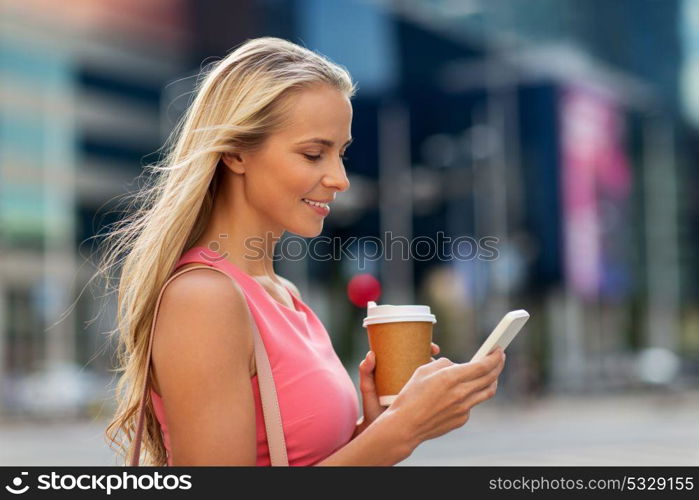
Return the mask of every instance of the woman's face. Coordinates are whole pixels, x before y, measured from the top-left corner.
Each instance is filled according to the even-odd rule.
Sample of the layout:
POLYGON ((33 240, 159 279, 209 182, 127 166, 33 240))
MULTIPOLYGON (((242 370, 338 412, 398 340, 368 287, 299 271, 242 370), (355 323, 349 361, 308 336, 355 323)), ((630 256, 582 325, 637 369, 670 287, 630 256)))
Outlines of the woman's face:
POLYGON ((256 152, 242 155, 238 168, 244 167, 244 187, 248 204, 262 217, 263 223, 273 230, 285 230, 303 237, 313 237, 319 235, 337 192, 346 191, 350 186, 341 157, 351 141, 352 108, 349 99, 340 92, 328 86, 318 86, 301 92, 293 100, 288 125, 281 131, 269 137, 261 149, 256 152), (308 201, 330 203, 320 207, 311 205, 308 201))

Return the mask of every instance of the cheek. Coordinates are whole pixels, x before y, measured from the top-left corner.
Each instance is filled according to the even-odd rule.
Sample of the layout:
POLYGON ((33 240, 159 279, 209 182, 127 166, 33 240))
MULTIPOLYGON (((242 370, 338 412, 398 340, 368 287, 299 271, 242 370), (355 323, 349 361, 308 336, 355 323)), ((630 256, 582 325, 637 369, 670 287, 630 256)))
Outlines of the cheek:
POLYGON ((281 191, 283 190, 285 198, 292 198, 297 201, 313 192, 315 187, 319 181, 317 173, 314 171, 313 166, 295 163, 290 163, 282 172, 278 172, 276 183, 281 191))
POLYGON ((289 210, 290 205, 300 203, 302 198, 313 193, 317 184, 321 180, 316 178, 311 167, 290 162, 280 163, 276 166, 266 170, 265 175, 253 180, 254 195, 257 200, 261 200, 266 207, 282 210, 289 210))

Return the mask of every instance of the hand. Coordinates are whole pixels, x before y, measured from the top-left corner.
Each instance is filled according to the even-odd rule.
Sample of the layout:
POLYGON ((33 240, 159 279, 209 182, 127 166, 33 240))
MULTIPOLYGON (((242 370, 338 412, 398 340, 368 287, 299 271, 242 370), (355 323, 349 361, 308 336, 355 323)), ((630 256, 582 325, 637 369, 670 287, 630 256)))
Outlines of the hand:
POLYGON ((497 379, 504 367, 505 355, 502 349, 498 347, 481 361, 457 364, 443 357, 419 367, 400 392, 389 408, 391 416, 394 420, 400 422, 399 427, 405 429, 404 437, 413 449, 424 441, 440 436, 465 424, 469 420, 471 408, 493 397, 497 389, 497 379))
MULTIPOLYGON (((374 352, 370 350, 363 361, 359 364, 360 386, 360 391, 362 396, 363 416, 361 427, 356 434, 358 434, 380 416, 387 408, 380 405, 375 383, 374 374, 376 365, 374 352)), ((432 355, 436 355, 440 352, 440 348, 436 343, 431 343, 431 347, 432 355)), ((436 360, 432 357, 431 360, 436 360)))

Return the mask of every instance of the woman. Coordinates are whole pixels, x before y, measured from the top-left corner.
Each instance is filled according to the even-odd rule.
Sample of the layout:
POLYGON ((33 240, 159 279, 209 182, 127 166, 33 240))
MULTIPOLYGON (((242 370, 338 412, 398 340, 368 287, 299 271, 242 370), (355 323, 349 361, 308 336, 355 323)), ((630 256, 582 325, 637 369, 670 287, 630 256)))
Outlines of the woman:
POLYGON ((273 368, 290 465, 393 465, 407 458, 420 443, 464 425, 473 406, 493 396, 505 357, 499 350, 480 363, 456 364, 443 357, 421 366, 389 409, 380 407, 373 380, 374 356, 370 351, 359 367, 363 414, 359 420, 359 402, 353 384, 333 350, 327 332, 291 282, 275 274, 273 266, 274 245, 285 230, 307 238, 319 235, 335 195, 350 188, 342 159, 351 140, 352 98, 356 90, 346 70, 313 52, 284 40, 268 37, 247 41, 202 75, 192 104, 172 137, 172 146, 163 164, 155 169, 153 186, 140 192, 142 207, 109 234, 104 269, 120 264, 118 323, 122 375, 117 388, 118 410, 106 433, 127 458, 130 454, 143 383, 148 376, 149 392, 143 445, 149 465, 270 465, 256 377, 251 319, 257 324, 273 368), (204 264, 223 270, 228 276, 204 268, 177 275, 164 290, 154 332, 151 372, 145 373, 148 339, 156 301, 163 285, 176 270, 204 264))

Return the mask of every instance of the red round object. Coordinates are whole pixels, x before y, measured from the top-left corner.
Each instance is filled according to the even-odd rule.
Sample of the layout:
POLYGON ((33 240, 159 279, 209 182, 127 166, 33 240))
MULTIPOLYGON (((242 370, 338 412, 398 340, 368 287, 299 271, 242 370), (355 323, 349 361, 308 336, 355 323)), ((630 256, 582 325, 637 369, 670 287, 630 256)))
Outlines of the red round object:
POLYGON ((347 294, 350 301, 355 305, 362 308, 366 308, 368 301, 378 301, 381 294, 381 287, 380 282, 372 275, 367 273, 355 275, 350 281, 347 286, 347 294))

